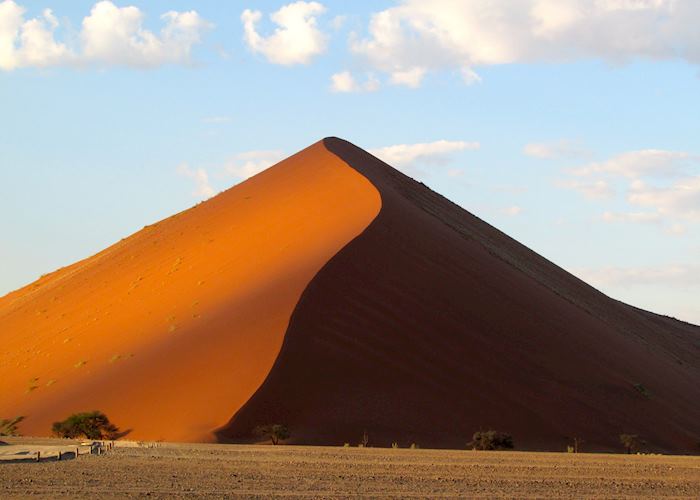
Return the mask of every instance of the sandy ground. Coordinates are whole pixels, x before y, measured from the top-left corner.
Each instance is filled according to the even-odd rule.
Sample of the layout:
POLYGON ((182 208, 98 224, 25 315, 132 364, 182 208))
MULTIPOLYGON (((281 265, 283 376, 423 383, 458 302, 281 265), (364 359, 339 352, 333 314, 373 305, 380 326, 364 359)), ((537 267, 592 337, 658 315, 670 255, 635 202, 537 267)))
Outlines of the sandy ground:
POLYGON ((291 496, 315 498, 344 497, 502 497, 628 498, 651 497, 700 498, 700 457, 505 452, 446 451, 401 449, 219 445, 168 445, 154 447, 121 447, 103 456, 89 455, 62 462, 22 463, 0 464, 0 498, 48 498, 97 496, 102 497, 134 497, 147 495, 154 498, 191 497, 262 497, 291 496))

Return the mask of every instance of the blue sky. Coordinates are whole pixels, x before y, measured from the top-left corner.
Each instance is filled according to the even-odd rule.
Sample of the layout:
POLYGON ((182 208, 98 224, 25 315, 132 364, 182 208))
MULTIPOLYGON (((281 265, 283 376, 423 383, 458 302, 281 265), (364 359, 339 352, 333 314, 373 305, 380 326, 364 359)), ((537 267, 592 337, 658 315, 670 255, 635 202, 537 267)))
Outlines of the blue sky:
POLYGON ((0 0, 0 213, 0 295, 90 254, 151 223, 196 203, 327 135, 341 136, 373 152, 611 296, 644 308, 700 324, 700 38, 696 35, 700 6, 695 0, 553 0, 492 1, 278 2, 153 1, 125 2, 0 0))

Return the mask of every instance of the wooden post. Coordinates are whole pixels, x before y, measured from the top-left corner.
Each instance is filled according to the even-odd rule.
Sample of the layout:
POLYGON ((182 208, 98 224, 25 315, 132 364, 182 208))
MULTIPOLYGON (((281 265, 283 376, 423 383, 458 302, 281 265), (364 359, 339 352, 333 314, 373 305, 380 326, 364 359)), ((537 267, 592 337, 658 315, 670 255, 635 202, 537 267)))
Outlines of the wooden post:
POLYGON ((36 457, 36 461, 39 462, 40 462, 40 451, 37 451, 36 457))
POLYGON ((58 461, 61 461, 62 457, 62 452, 60 451, 58 451, 58 458, 57 456, 58 461))
POLYGON ((79 453, 79 447, 76 447, 75 452, 75 456, 77 460, 79 453))

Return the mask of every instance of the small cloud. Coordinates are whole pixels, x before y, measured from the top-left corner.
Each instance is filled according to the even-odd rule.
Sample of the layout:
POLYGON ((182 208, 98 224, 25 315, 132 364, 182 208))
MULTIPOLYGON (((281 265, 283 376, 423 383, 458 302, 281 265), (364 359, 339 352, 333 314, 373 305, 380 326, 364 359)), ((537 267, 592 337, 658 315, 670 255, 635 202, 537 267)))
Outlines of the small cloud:
POLYGON ((562 140, 554 143, 532 143, 528 144, 524 147, 523 152, 526 156, 543 159, 581 158, 589 156, 589 152, 585 148, 574 142, 566 140, 562 140))
POLYGON ((700 175, 683 177, 670 185, 662 186, 652 186, 640 180, 632 182, 626 200, 632 205, 655 208, 659 213, 665 216, 700 222, 700 175))
POLYGON ((212 116, 210 117, 205 117, 201 119, 202 123, 209 124, 219 124, 230 123, 233 119, 229 116, 212 116))
POLYGON ((585 181, 577 180, 569 180, 557 181, 556 186, 564 188, 571 189, 580 193, 585 197, 589 199, 608 199, 614 197, 615 193, 614 189, 608 181, 600 179, 600 180, 585 181))
POLYGON ((669 226, 666 231, 668 234, 675 235, 682 235, 686 233, 686 228, 683 224, 675 223, 669 226))
POLYGON ((338 93, 369 92, 373 92, 378 90, 380 86, 379 82, 371 73, 363 84, 358 83, 349 71, 344 71, 331 75, 331 91, 338 93))
POLYGON ((608 267, 600 269, 579 269, 574 272, 585 280, 597 285, 636 286, 666 285, 677 286, 700 286, 700 267, 696 265, 674 264, 670 265, 647 267, 608 267))
POLYGON ((397 71, 391 72, 390 83, 398 85, 406 86, 410 88, 419 88, 426 73, 426 69, 421 67, 414 67, 406 70, 397 71))
POLYGON ((186 163, 182 163, 177 168, 177 173, 182 176, 193 180, 195 184, 195 190, 193 191, 193 195, 198 198, 207 199, 215 195, 215 191, 209 182, 208 172, 202 168, 193 169, 186 163))
POLYGON ((337 31, 341 29, 344 25, 347 19, 347 15, 337 15, 331 20, 330 24, 333 30, 337 31))
POLYGON ((476 142, 454 141, 440 140, 428 143, 402 144, 372 149, 368 151, 383 160, 389 164, 397 168, 410 166, 419 161, 425 164, 432 164, 443 165, 447 163, 449 154, 459 151, 468 150, 475 150, 480 148, 480 144, 476 142))
POLYGON ((461 73, 463 82, 467 85, 471 85, 482 82, 482 78, 471 68, 467 67, 461 68, 461 73))
POLYGON ((227 162, 224 168, 225 173, 231 176, 244 180, 257 174, 284 159, 284 152, 276 150, 256 150, 237 154, 227 162))
POLYGON ((331 89, 333 92, 344 93, 356 92, 360 90, 359 86, 352 75, 349 71, 344 71, 339 73, 333 74, 331 77, 331 89))
POLYGON ((262 12, 246 9, 240 17, 244 27, 244 40, 252 52, 262 54, 270 63, 284 65, 307 64, 315 57, 325 52, 327 43, 327 37, 317 26, 318 17, 326 11, 325 7, 317 2, 297 1, 284 6, 270 15, 272 22, 277 25, 274 33, 266 37, 259 34, 257 30, 257 26, 262 18, 262 12))
POLYGON ((523 208, 519 206, 511 206, 501 209, 500 212, 503 216, 504 215, 512 217, 520 215, 523 211, 523 208))
POLYGON ((606 174, 635 179, 646 176, 672 177, 680 174, 688 160, 693 160, 692 156, 685 152, 681 152, 650 149, 622 153, 602 162, 595 162, 570 171, 575 176, 588 176, 596 174, 606 174))
POLYGON ((602 220, 609 223, 631 223, 654 224, 660 224, 662 221, 661 217, 658 213, 650 212, 632 212, 626 213, 604 212, 601 217, 602 220))

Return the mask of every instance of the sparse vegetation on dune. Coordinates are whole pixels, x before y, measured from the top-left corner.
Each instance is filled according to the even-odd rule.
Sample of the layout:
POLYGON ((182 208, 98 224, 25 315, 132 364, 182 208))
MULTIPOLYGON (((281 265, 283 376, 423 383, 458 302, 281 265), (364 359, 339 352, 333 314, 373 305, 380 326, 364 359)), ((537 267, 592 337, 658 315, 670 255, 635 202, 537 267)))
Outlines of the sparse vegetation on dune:
POLYGON ((19 435, 18 430, 18 425, 24 420, 25 416, 19 416, 9 419, 0 419, 0 436, 15 436, 19 435))

